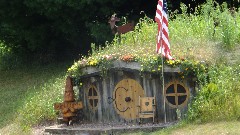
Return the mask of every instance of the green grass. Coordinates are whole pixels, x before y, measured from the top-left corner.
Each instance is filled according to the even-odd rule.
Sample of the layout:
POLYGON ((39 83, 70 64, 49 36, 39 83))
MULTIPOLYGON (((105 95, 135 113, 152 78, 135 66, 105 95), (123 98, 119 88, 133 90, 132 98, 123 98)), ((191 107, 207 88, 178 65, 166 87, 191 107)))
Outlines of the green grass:
MULTIPOLYGON (((53 120, 56 116, 53 110, 53 103, 62 99, 62 96, 64 87, 66 71, 68 65, 66 62, 61 64, 54 64, 47 66, 41 66, 25 67, 13 70, 0 71, 1 76, 0 81, 0 104, 1 102, 0 111, 1 115, 0 120, 0 134, 6 134, 11 131, 3 132, 9 125, 18 125, 20 131, 27 130, 31 128, 31 126, 47 120, 53 120)), ((20 132, 17 129, 16 132, 20 132)), ((12 131, 16 130, 11 130, 12 131)))
POLYGON ((219 135, 221 134, 236 135, 240 134, 240 128, 239 130, 240 122, 238 121, 230 121, 228 122, 216 122, 201 124, 189 124, 181 126, 175 127, 169 129, 165 129, 162 131, 158 131, 151 134, 152 135, 204 135, 219 135))
POLYGON ((240 130, 239 125, 240 127, 240 121, 221 121, 219 122, 211 122, 207 123, 197 124, 192 123, 192 124, 181 123, 177 125, 152 132, 141 132, 129 133, 121 134, 124 135, 238 135, 240 134, 240 130))

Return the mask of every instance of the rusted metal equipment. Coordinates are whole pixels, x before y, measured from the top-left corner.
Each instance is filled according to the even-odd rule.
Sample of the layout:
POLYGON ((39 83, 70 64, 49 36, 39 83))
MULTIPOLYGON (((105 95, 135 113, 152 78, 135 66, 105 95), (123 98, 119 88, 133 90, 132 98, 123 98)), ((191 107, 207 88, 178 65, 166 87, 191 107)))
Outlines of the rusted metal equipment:
POLYGON ((75 102, 74 95, 72 80, 70 77, 67 77, 66 81, 64 97, 64 102, 62 103, 55 103, 54 105, 54 109, 56 110, 60 110, 62 114, 63 120, 63 121, 67 123, 67 125, 72 124, 72 121, 76 118, 74 118, 76 115, 76 113, 75 113, 77 109, 82 109, 83 107, 83 106, 82 102, 75 102))
POLYGON ((113 34, 117 34, 119 35, 124 34, 130 31, 133 31, 134 29, 134 22, 132 22, 125 24, 121 26, 117 26, 116 23, 117 22, 121 20, 114 15, 116 14, 112 15, 109 21, 107 22, 109 23, 113 34))

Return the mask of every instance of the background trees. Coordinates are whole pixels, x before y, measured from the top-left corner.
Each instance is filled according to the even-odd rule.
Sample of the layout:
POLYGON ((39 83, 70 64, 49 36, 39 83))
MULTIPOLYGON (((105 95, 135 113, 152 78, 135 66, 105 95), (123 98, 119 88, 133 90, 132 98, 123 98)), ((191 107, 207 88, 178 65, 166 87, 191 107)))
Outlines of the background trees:
MULTIPOLYGON (((102 44, 107 40, 111 40, 113 36, 107 23, 110 16, 115 12, 120 17, 127 17, 128 19, 137 21, 144 14, 139 14, 142 10, 149 18, 154 18, 157 0, 152 1, 142 0, 86 0, 10 0, 12 1, 4 0, 0 0, 0 41, 16 55, 21 57, 27 61, 35 59, 45 62, 65 58, 67 57, 74 58, 79 54, 87 54, 88 50, 90 50, 90 43, 95 42, 98 44, 102 44)), ((175 0, 169 0, 169 9, 173 11, 179 8, 181 2, 193 5, 190 7, 194 7, 199 3, 204 1, 198 0, 187 1, 175 0)), ((234 5, 238 0, 228 0, 230 5, 234 5)))

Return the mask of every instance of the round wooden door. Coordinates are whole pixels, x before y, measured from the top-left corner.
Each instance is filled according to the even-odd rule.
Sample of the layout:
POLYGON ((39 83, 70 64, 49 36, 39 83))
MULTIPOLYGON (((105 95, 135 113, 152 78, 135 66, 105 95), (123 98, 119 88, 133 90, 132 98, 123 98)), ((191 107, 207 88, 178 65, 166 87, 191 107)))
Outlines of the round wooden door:
POLYGON ((121 117, 125 119, 130 120, 138 118, 138 112, 139 96, 143 97, 144 95, 144 91, 141 85, 136 81, 132 79, 123 79, 117 84, 114 90, 113 96, 115 100, 114 105, 116 111, 121 117))

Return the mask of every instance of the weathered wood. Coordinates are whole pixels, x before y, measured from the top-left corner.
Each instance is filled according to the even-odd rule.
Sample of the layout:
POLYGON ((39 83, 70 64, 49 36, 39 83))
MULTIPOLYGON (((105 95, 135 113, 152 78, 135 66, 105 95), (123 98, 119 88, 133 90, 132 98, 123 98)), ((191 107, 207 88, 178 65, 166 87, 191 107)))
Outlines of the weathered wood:
POLYGON ((144 96, 144 91, 140 84, 134 80, 132 79, 123 79, 123 80, 119 82, 116 86, 114 90, 114 98, 115 100, 114 104, 115 110, 119 115, 125 119, 130 120, 132 120, 138 118, 138 100, 139 96, 144 96))
MULTIPOLYGON (((119 123, 130 122, 137 122, 136 120, 138 117, 138 112, 131 108, 135 108, 135 100, 139 95, 143 95, 151 97, 156 96, 156 122, 164 122, 164 114, 166 113, 167 118, 167 122, 176 121, 177 117, 176 109, 164 102, 166 94, 164 96, 163 93, 161 75, 159 74, 148 72, 140 72, 141 67, 139 63, 135 62, 128 63, 120 60, 118 61, 114 61, 113 67, 108 72, 107 76, 102 77, 98 75, 99 70, 96 68, 89 69, 87 76, 81 77, 80 78, 83 84, 79 91, 82 95, 80 100, 83 102, 83 106, 84 120, 92 122, 115 122, 119 123), (91 85, 95 86, 98 91, 99 102, 98 106, 96 110, 92 110, 89 106, 88 90, 91 85), (133 80, 138 83, 138 85, 127 82, 122 81, 124 80, 133 80), (119 87, 123 87, 120 89, 128 89, 128 92, 122 90, 119 92, 115 90, 119 87), (120 109, 116 109, 116 101, 119 105, 120 109), (166 109, 164 113, 164 108, 163 107, 165 103, 166 109), (123 98, 116 98, 115 92, 119 97, 123 98), (121 112, 126 109, 129 111, 121 112), (131 109, 127 109, 128 107, 131 109)), ((181 81, 181 78, 179 78, 178 73, 181 70, 178 68, 170 68, 165 66, 166 69, 164 73, 165 81, 165 87, 170 81, 177 80, 181 81)), ((177 108, 182 112, 186 112, 187 108, 187 104, 191 101, 192 95, 195 90, 194 85, 189 85, 190 79, 185 79, 187 80, 182 82, 185 87, 189 89, 190 93, 190 98, 182 108, 177 108)), ((92 97, 93 101, 96 97, 92 97)))

